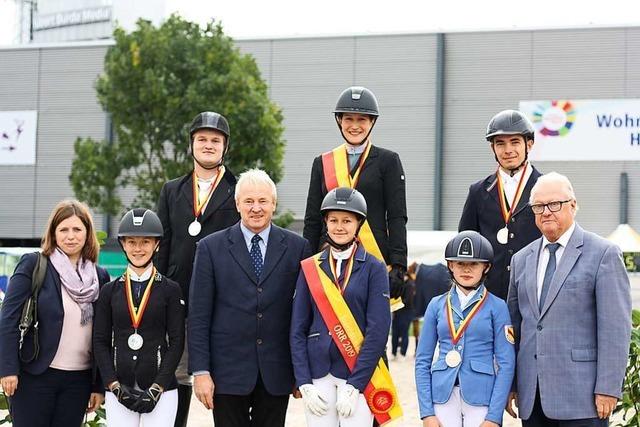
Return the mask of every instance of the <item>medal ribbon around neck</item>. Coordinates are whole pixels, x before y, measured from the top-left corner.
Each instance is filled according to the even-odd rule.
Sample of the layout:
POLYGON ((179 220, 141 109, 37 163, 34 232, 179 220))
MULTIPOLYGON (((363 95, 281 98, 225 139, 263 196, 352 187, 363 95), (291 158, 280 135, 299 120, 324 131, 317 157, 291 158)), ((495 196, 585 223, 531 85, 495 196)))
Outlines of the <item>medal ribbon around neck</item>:
MULTIPOLYGON (((331 272, 334 278, 334 282, 338 288, 341 292, 343 294, 347 286, 352 272, 357 245, 353 245, 353 251, 343 267, 345 273, 342 287, 339 282, 339 277, 337 273, 337 260, 335 260, 329 248, 329 263, 331 272)), ((343 260, 344 265, 346 260, 343 260)))
POLYGON ((125 289, 128 307, 130 316, 134 330, 137 330, 141 322, 145 310, 149 300, 156 273, 155 266, 151 272, 151 276, 147 285, 139 306, 137 310, 135 309, 131 283, 128 269, 125 273, 125 289))
POLYGON ((507 197, 504 191, 504 184, 503 184, 500 172, 499 167, 496 173, 497 179, 497 184, 498 196, 500 204, 502 215, 506 225, 509 221, 521 197, 524 190, 524 186, 523 184, 525 180, 526 170, 528 166, 527 162, 522 169, 522 174, 519 180, 514 197, 510 204, 510 208, 511 209, 507 210, 505 198, 507 197))
POLYGON ((212 183, 204 200, 200 204, 198 196, 199 192, 197 180, 197 176, 194 169, 193 174, 193 199, 194 215, 196 219, 201 215, 202 211, 221 180, 225 172, 225 168, 222 164, 218 169, 216 177, 212 183))
MULTIPOLYGON (((367 146, 364 151, 360 156, 358 160, 358 165, 355 174, 351 177, 348 159, 348 152, 346 142, 344 145, 344 159, 345 163, 344 166, 347 170, 347 176, 350 182, 349 188, 355 188, 357 184, 365 161, 369 154, 371 147, 371 143, 367 141, 367 146)), ((337 158, 340 159, 340 157, 337 158)))
POLYGON ((452 339, 453 345, 457 344, 457 343, 472 320, 487 299, 487 291, 485 287, 480 299, 466 317, 461 321, 458 329, 456 329, 453 319, 453 310, 451 302, 451 293, 455 291, 454 289, 447 295, 446 308, 448 324, 452 339))

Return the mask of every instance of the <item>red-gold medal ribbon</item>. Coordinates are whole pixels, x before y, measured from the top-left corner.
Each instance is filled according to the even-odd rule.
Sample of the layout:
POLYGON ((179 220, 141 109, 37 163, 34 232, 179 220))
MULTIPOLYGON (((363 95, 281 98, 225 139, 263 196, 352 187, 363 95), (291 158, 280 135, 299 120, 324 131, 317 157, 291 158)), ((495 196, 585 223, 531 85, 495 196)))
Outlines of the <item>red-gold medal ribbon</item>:
POLYGON ((497 179, 497 188, 500 205, 503 218, 507 225, 521 197, 524 190, 523 184, 525 180, 526 170, 528 166, 528 163, 525 163, 522 172, 514 197, 510 204, 510 208, 511 209, 507 210, 505 198, 507 197, 504 191, 504 186, 499 170, 499 166, 496 173, 497 179))
POLYGON ((153 286, 156 274, 156 269, 153 268, 150 279, 147 285, 138 308, 135 308, 131 283, 128 269, 125 273, 125 290, 129 312, 133 328, 137 330, 141 322, 145 310, 150 297, 152 286, 153 286))
POLYGON ((338 288, 341 292, 343 294, 347 286, 352 272, 354 261, 355 254, 357 249, 357 245, 353 245, 353 250, 350 256, 347 261, 343 261, 343 268, 345 272, 344 279, 342 284, 339 283, 337 271, 337 260, 335 260, 329 250, 329 261, 330 269, 332 274, 335 279, 335 283, 338 288))
POLYGON ((202 211, 206 205, 222 178, 225 172, 225 168, 221 165, 218 169, 216 177, 212 183, 209 189, 205 198, 200 202, 198 195, 199 195, 199 192, 197 180, 197 176, 194 169, 192 178, 193 182, 193 205, 194 215, 196 219, 201 215, 202 211))
POLYGON ((480 299, 469 313, 460 323, 458 329, 456 329, 453 319, 453 311, 451 301, 451 294, 456 291, 454 289, 448 294, 446 302, 446 308, 448 324, 454 346, 459 340, 470 323, 472 319, 477 313, 487 299, 487 291, 485 287, 480 299))

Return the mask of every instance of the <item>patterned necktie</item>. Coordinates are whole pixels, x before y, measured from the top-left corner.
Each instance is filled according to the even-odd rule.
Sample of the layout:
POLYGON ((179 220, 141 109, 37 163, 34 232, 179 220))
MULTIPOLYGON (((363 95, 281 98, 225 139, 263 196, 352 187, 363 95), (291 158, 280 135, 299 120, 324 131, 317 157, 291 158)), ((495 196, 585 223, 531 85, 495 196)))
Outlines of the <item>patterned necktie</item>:
POLYGON ((259 280, 262 270, 263 266, 263 260, 261 251, 259 246, 259 242, 263 239, 257 234, 252 237, 251 242, 251 246, 250 255, 256 276, 259 280))
POLYGON ((556 268, 556 252, 561 245, 558 243, 550 243, 546 246, 549 251, 549 260, 545 272, 542 286, 540 294, 539 307, 541 311, 544 304, 545 300, 549 290, 550 284, 555 272, 556 268))

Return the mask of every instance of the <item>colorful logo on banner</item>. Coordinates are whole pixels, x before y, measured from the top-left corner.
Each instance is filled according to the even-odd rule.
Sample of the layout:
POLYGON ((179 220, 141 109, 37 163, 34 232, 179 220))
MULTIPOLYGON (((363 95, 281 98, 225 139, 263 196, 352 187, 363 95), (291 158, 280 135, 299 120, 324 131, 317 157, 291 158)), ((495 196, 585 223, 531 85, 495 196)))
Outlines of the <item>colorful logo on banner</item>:
POLYGON ((566 100, 552 100, 554 101, 538 104, 533 112, 533 121, 534 125, 540 134, 547 137, 565 136, 569 133, 575 122, 576 114, 573 106, 571 102, 566 100))

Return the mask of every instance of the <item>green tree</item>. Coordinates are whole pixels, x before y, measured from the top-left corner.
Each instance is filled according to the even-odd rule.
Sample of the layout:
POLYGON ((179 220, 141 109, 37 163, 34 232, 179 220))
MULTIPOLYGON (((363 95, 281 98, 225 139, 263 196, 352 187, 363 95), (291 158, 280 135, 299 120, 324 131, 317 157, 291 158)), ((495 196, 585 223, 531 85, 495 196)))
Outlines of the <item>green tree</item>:
POLYGON ((128 33, 118 27, 114 32, 115 45, 109 48, 105 58, 104 73, 96 80, 97 99, 111 118, 115 137, 112 144, 87 138, 78 138, 75 143, 75 152, 70 179, 76 197, 104 213, 117 214, 122 210, 122 201, 115 192, 119 188, 130 185, 137 189, 136 206, 154 207, 164 182, 188 172, 192 168, 187 131, 188 124, 197 113, 203 111, 218 111, 228 118, 231 130, 230 148, 225 161, 229 169, 238 173, 250 167, 262 167, 277 183, 281 177, 284 146, 281 110, 269 100, 267 87, 253 58, 240 52, 219 24, 212 22, 203 27, 173 15, 157 28, 147 21, 139 20, 135 31, 128 33))

